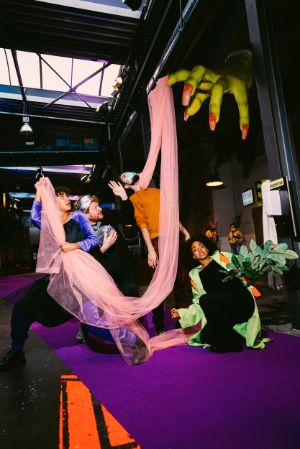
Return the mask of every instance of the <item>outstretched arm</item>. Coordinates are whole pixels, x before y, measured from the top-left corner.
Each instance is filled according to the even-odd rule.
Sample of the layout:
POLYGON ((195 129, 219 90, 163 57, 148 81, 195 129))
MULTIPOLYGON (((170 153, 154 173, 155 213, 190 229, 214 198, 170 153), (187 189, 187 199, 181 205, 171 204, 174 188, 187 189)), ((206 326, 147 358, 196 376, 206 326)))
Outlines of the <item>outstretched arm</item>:
POLYGON ((124 201, 128 199, 128 196, 126 191, 122 184, 119 182, 118 182, 111 180, 108 184, 108 185, 111 189, 116 197, 117 196, 118 196, 124 201))
POLYGON ((40 229, 41 227, 41 208, 42 210, 41 197, 40 188, 41 184, 39 180, 34 186, 36 190, 36 193, 34 201, 32 205, 31 214, 31 221, 34 226, 40 229))
POLYGON ((243 141, 247 138, 249 126, 249 117, 247 91, 251 85, 252 79, 252 58, 250 50, 242 50, 231 53, 227 58, 223 66, 218 70, 213 71, 201 65, 196 66, 192 71, 186 70, 181 70, 169 75, 169 85, 184 81, 185 83, 182 98, 182 104, 186 107, 184 115, 184 120, 197 113, 206 99, 210 96, 209 115, 209 125, 211 130, 214 131, 220 117, 220 110, 224 93, 228 93, 233 94, 239 110, 240 126, 243 141))
POLYGON ((153 246, 148 229, 146 228, 141 228, 141 230, 148 252, 148 265, 153 268, 157 268, 156 267, 158 263, 158 257, 156 252, 153 246))
POLYGON ((109 181, 108 185, 111 189, 115 195, 120 197, 122 201, 122 208, 119 210, 113 209, 103 208, 104 222, 111 224, 127 224, 135 222, 134 217, 134 211, 133 206, 131 202, 128 197, 127 193, 122 184, 114 181, 109 181))

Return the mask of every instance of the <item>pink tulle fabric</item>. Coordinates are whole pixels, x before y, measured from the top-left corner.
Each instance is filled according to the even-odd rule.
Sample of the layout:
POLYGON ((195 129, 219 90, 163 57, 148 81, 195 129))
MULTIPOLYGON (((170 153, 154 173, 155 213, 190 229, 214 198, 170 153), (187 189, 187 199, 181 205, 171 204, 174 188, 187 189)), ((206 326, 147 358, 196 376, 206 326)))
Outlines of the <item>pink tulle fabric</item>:
POLYGON ((59 247, 65 240, 65 235, 53 188, 48 178, 42 179, 43 185, 41 189, 42 205, 42 220, 40 244, 38 256, 37 271, 51 274, 48 292, 59 304, 83 322, 96 326, 110 329, 121 355, 128 364, 143 363, 156 350, 187 343, 188 333, 180 329, 176 329, 152 338, 137 319, 159 305, 172 291, 176 275, 178 254, 178 224, 179 220, 178 205, 178 178, 176 126, 172 92, 166 77, 159 80, 156 87, 148 97, 151 121, 151 143, 148 160, 140 177, 141 184, 145 189, 151 180, 158 156, 161 148, 161 191, 159 237, 159 262, 149 286, 142 297, 126 297, 118 289, 113 280, 103 267, 90 255, 80 250, 64 253, 59 247))

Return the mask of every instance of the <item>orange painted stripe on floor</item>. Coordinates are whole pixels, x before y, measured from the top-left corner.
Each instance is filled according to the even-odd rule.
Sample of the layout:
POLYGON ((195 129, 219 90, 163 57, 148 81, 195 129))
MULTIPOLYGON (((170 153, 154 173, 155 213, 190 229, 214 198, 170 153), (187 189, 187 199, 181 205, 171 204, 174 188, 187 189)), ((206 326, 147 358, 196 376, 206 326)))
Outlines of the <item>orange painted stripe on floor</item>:
POLYGON ((112 447, 124 445, 130 443, 136 443, 136 446, 133 446, 137 449, 141 449, 141 447, 130 435, 126 430, 113 416, 106 408, 105 406, 100 404, 102 408, 103 415, 104 417, 110 444, 112 447))
POLYGON ((74 375, 61 375, 60 408, 59 437, 59 449, 99 449, 128 448, 141 449, 141 447, 130 435, 126 430, 99 401, 95 401, 87 387, 74 375))
POLYGON ((61 393, 61 404, 63 409, 60 418, 60 428, 63 429, 60 442, 58 447, 65 449, 85 448, 92 449, 101 449, 95 416, 90 392, 84 384, 78 380, 76 382, 76 376, 65 376, 62 380, 66 385, 65 390, 66 402, 63 397, 63 390, 61 393), (63 433, 67 431, 67 435, 63 433))
POLYGON ((63 404, 62 395, 62 391, 60 391, 60 398, 59 415, 59 449, 64 449, 63 440, 63 404))

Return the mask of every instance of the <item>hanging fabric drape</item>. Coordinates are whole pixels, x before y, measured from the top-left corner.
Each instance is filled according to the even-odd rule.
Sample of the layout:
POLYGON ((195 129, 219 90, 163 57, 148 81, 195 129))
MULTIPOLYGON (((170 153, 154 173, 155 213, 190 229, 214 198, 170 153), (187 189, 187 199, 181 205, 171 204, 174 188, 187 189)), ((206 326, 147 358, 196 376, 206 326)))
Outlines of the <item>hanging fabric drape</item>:
POLYGON ((166 77, 159 80, 156 87, 148 97, 151 123, 151 143, 148 160, 140 177, 141 184, 145 189, 151 180, 158 156, 161 148, 161 189, 159 236, 159 262, 149 286, 142 297, 137 298, 124 296, 104 268, 91 256, 83 251, 77 250, 66 253, 60 250, 60 245, 64 242, 65 236, 52 185, 47 178, 42 179, 41 197, 42 201, 42 217, 41 236, 37 267, 37 271, 51 273, 51 277, 48 292, 59 304, 83 322, 100 327, 109 328, 122 355, 128 364, 144 362, 155 350, 186 343, 188 338, 180 328, 155 337, 151 338, 141 324, 136 320, 158 306, 172 291, 176 275, 178 255, 178 225, 179 221, 178 206, 178 177, 176 125, 172 92, 166 77))

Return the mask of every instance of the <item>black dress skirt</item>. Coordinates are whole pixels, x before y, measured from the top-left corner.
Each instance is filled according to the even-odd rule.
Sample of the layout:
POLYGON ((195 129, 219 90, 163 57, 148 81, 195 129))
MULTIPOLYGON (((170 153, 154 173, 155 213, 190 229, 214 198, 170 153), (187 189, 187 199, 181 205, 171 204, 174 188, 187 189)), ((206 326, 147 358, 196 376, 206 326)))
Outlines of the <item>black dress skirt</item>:
POLYGON ((241 339, 238 333, 232 329, 235 324, 246 322, 252 315, 254 311, 254 301, 252 295, 244 285, 241 280, 235 277, 225 281, 223 280, 228 277, 228 272, 216 262, 212 260, 208 265, 199 272, 200 279, 206 294, 201 297, 199 303, 207 319, 207 323, 201 333, 201 342, 210 344, 213 350, 222 352, 242 350, 241 339))
MULTIPOLYGON (((49 275, 46 275, 33 283, 27 291, 24 297, 15 306, 14 311, 18 314, 25 317, 33 322, 36 321, 46 326, 51 327, 56 326, 65 322, 72 318, 71 314, 65 310, 48 294, 47 290, 49 283, 49 275)), ((66 237, 66 241, 70 243, 75 243, 84 240, 84 235, 78 223, 74 219, 70 219, 64 226, 66 237)))

